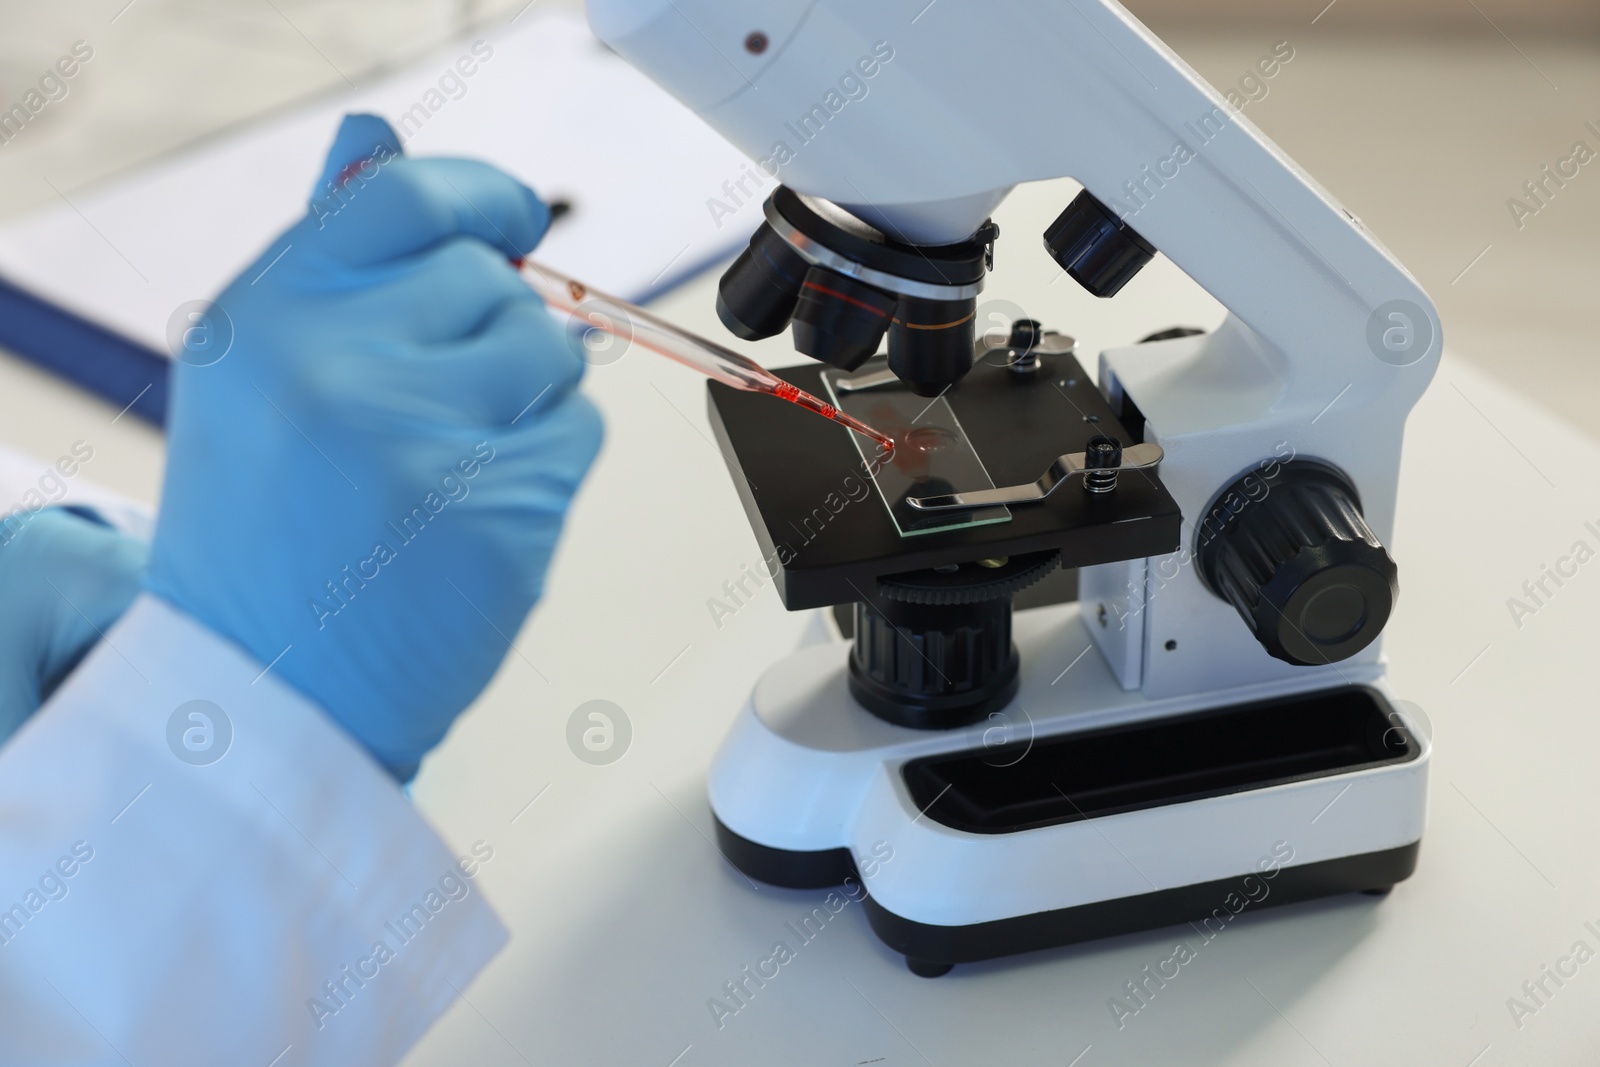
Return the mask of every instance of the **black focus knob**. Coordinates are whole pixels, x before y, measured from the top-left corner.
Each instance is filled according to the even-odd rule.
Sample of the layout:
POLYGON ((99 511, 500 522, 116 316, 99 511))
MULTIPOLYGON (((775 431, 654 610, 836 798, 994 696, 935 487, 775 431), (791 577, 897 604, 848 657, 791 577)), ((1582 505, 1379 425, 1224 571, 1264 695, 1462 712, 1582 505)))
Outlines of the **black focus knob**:
POLYGON ((1280 464, 1270 477, 1258 472, 1247 475, 1220 496, 1200 529, 1197 563, 1206 585, 1233 605, 1266 650, 1276 658, 1298 665, 1321 665, 1345 659, 1367 647, 1383 630, 1398 594, 1397 567, 1364 520, 1354 488, 1340 473, 1315 462, 1299 461, 1280 464))
POLYGON ((1083 190, 1044 232, 1044 242, 1047 249, 1062 268, 1092 294, 1098 297, 1112 297, 1153 258, 1155 249, 1135 231, 1120 220, 1087 190, 1083 190))

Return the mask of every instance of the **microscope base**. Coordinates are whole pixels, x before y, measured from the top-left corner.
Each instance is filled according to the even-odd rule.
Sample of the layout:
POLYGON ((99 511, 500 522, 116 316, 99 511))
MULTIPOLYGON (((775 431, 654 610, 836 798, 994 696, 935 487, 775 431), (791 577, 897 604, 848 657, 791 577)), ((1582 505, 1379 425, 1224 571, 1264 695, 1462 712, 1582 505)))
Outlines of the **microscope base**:
MULTIPOLYGON (((1207 941, 1236 914, 1224 902, 1231 898, 1248 901, 1241 886, 1245 877, 1258 876, 1252 871, 1230 878, 1027 915, 956 927, 923 924, 892 913, 868 896, 863 902, 872 929, 888 947, 905 955, 912 972, 935 978, 957 963, 972 962, 1187 923, 1207 941), (924 971, 942 967, 933 975, 924 971)), ((1348 893, 1383 895, 1414 872, 1421 842, 1391 849, 1280 869, 1270 884, 1270 895, 1246 906, 1251 910, 1348 893)))
MULTIPOLYGON (((934 925, 909 919, 888 910, 869 895, 862 898, 870 926, 884 944, 905 956, 909 970, 923 977, 940 977, 958 963, 974 962, 1186 923, 1193 924, 1206 940, 1236 913, 1226 907, 1230 897, 1252 910, 1349 893, 1383 896, 1415 871, 1421 840, 1395 848, 1283 868, 1271 878, 1269 895, 1253 902, 1243 883, 1250 876, 1260 885, 1268 884, 1262 873, 1251 869, 1229 878, 1053 910, 959 926, 934 925)), ((830 888, 861 877, 848 849, 813 852, 788 852, 763 846, 735 834, 718 819, 716 825, 718 850, 741 872, 764 883, 795 889, 830 888)))
POLYGON ((1342 893, 1380 893, 1412 874, 1421 844, 1431 748, 1413 710, 1390 702, 1376 666, 1361 677, 1315 670, 1288 683, 1154 700, 1121 689, 1102 660, 1090 655, 1076 605, 1018 613, 1017 639, 1025 673, 1018 699, 984 725, 934 733, 889 725, 855 705, 845 683, 847 645, 813 646, 777 664, 763 677, 712 767, 710 791, 720 849, 751 878, 790 888, 846 887, 863 904, 874 932, 919 975, 937 976, 954 965, 1188 922, 1206 940, 1240 913, 1342 893), (1073 687, 1058 685, 1064 663, 1075 663, 1073 687))

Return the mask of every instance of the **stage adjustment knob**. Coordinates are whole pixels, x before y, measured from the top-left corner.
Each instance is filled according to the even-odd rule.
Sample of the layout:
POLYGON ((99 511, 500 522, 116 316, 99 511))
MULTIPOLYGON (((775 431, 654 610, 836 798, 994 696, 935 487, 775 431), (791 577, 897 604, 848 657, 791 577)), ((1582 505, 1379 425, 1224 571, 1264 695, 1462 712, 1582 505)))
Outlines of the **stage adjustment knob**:
POLYGON ((1059 565, 1058 551, 1051 550, 883 577, 855 610, 855 631, 848 681, 851 693, 865 709, 893 724, 920 729, 948 729, 967 725, 1006 705, 1018 690, 1019 657, 1012 640, 1012 595, 1046 576, 1059 565))
POLYGON ((1214 593, 1231 602, 1264 648, 1275 657, 1295 665, 1321 665, 1345 659, 1367 647, 1383 631, 1398 593, 1397 568, 1363 518, 1355 489, 1341 474, 1316 462, 1298 461, 1279 465, 1271 477, 1253 471, 1220 495, 1200 529, 1197 559, 1201 576, 1214 593))

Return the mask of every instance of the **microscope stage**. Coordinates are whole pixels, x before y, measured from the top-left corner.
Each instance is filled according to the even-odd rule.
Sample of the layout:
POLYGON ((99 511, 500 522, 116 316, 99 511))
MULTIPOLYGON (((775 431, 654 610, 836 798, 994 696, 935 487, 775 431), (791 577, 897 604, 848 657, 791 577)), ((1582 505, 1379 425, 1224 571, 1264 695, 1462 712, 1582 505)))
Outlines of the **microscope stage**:
MULTIPOLYGON (((1114 492, 1091 495, 1078 484, 1064 485, 1042 502, 1012 507, 1009 521, 902 537, 873 486, 849 432, 799 408, 713 382, 709 386, 710 421, 783 602, 790 611, 862 601, 880 577, 944 565, 1056 549, 1065 568, 1165 554, 1179 547, 1181 516, 1177 504, 1156 477, 1141 471, 1123 473, 1114 492)), ((996 486, 1035 481, 1060 454, 1083 451, 1091 437, 1105 433, 1128 445, 1136 442, 1072 354, 1043 355, 1041 369, 1028 375, 980 359, 962 382, 944 395, 996 486)), ((816 395, 827 395, 821 377, 827 366, 815 363, 775 371, 779 376, 816 395)), ((885 365, 877 356, 856 372, 862 375, 885 365)), ((953 491, 982 488, 958 484, 953 491)))

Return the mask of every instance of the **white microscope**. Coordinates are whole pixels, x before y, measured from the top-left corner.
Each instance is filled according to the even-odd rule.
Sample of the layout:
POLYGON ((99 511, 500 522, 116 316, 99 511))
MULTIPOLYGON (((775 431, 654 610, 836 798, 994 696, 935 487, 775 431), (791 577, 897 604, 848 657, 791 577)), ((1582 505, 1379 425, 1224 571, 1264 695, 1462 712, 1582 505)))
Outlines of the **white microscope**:
POLYGON ((791 327, 796 347, 818 362, 779 373, 897 438, 893 458, 876 457, 824 421, 713 384, 711 420, 787 608, 854 604, 853 641, 805 648, 766 672, 714 762, 709 792, 724 855, 750 876, 788 887, 821 887, 865 875, 870 925, 920 975, 935 976, 960 963, 1186 921, 1220 923, 1242 910, 1353 891, 1381 893, 1413 872, 1424 826, 1430 746, 1413 714, 1390 698, 1379 638, 1399 589, 1390 556, 1403 425, 1440 359, 1441 332, 1434 306, 1411 276, 1343 209, 1115 0, 588 0, 597 35, 783 182, 765 205, 766 221, 722 280, 717 310, 734 334, 753 340, 791 327), (987 217, 1017 183, 1067 175, 1084 188, 1043 234, 1055 260, 1093 294, 1109 298, 1159 250, 1230 311, 1215 333, 1174 332, 1100 354, 1098 389, 1078 365, 1070 341, 1025 319, 1005 334, 974 335, 973 313, 998 233, 987 217), (1060 567, 1078 569, 1078 602, 1014 613, 1012 595, 1060 567))

